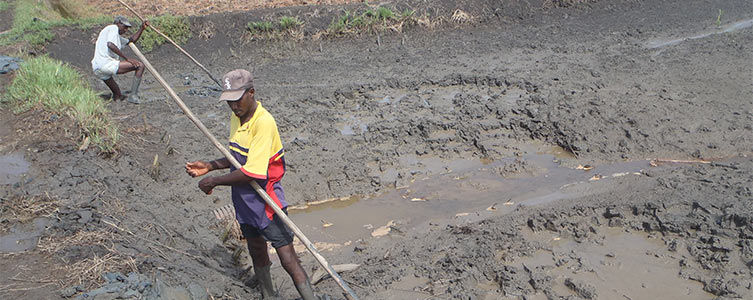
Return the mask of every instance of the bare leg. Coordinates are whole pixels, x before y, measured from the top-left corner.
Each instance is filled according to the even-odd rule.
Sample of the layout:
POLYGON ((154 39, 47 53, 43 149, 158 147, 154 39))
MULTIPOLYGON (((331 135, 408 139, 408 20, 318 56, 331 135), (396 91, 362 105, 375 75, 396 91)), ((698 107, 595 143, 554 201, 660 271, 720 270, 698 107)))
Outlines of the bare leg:
POLYGON ((111 91, 113 95, 113 97, 112 95, 113 101, 117 101, 122 100, 124 99, 123 95, 122 95, 119 87, 115 80, 112 77, 104 81, 105 83, 111 91))
POLYGON ((318 299, 315 294, 308 278, 293 247, 292 243, 281 247, 276 248, 279 257, 284 268, 291 277, 298 292, 303 300, 314 300, 318 299))
POLYGON ((307 280, 307 276, 304 270, 301 265, 298 257, 294 250, 292 243, 275 249, 280 259, 283 267, 291 277, 296 284, 302 283, 307 280))
POLYGON ((262 293, 262 297, 265 299, 274 299, 275 294, 270 272, 271 262, 268 254, 266 241, 260 236, 255 238, 247 239, 247 242, 251 256, 254 268, 254 271, 262 293))

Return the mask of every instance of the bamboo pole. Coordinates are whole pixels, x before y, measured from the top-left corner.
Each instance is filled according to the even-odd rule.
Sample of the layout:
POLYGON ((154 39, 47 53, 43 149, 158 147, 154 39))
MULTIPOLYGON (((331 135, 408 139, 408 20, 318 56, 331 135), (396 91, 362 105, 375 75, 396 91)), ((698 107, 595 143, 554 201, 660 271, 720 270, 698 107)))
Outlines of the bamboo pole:
MULTIPOLYGON (((347 299, 358 300, 354 292, 319 252, 313 244, 282 210, 276 204, 259 184, 255 180, 250 183, 254 189, 274 211, 277 215, 294 233, 316 259, 325 269, 329 274, 346 293, 344 294, 347 299)), ((235 168, 240 169, 242 166, 231 154, 209 131, 204 125, 191 111, 168 84, 140 51, 133 43, 128 43, 132 50, 167 92, 186 115, 224 156, 228 159, 235 168)))
MULTIPOLYGON (((218 86, 222 87, 221 83, 212 75, 210 71, 195 59, 174 41, 166 35, 150 24, 149 27, 168 41, 173 45, 206 73, 218 86)), ((143 22, 146 20, 141 16, 132 8, 121 0, 117 0, 135 15, 143 22)))

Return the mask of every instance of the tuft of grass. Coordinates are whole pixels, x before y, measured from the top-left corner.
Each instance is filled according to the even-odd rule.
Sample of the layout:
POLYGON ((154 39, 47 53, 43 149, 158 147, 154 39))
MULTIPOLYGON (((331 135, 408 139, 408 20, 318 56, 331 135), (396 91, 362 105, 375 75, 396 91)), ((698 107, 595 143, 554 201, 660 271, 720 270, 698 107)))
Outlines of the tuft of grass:
POLYGON ((303 25, 303 22, 296 17, 284 16, 279 19, 279 25, 281 30, 293 30, 303 25))
POLYGON ((249 22, 246 27, 250 34, 250 38, 275 38, 285 36, 285 35, 297 38, 302 38, 303 34, 302 29, 304 22, 297 17, 293 16, 284 16, 279 18, 277 22, 263 21, 249 22))
POLYGON ((3 2, 0 2, 0 12, 4 11, 5 10, 9 7, 9 3, 5 1, 1 1, 3 2))
MULTIPOLYGON (((170 15, 164 15, 149 20, 152 26, 159 29, 163 33, 179 44, 186 43, 191 36, 190 23, 185 17, 178 17, 170 15)), ((145 30, 142 34, 139 43, 143 52, 150 52, 156 47, 166 42, 166 39, 152 30, 145 30)))
POLYGON ((273 23, 268 21, 259 21, 257 22, 249 22, 247 25, 247 30, 253 34, 260 34, 264 33, 267 34, 272 32, 276 29, 273 23))
POLYGON ((347 10, 341 15, 333 19, 326 31, 326 34, 333 35, 350 34, 354 34, 373 31, 382 31, 390 29, 401 31, 403 26, 408 23, 412 24, 416 23, 415 11, 410 9, 406 9, 402 12, 398 12, 388 7, 381 6, 374 9, 368 9, 360 13, 348 11, 347 10))
POLYGON ((39 108, 52 113, 67 115, 79 126, 82 134, 90 139, 91 143, 97 146, 104 152, 113 153, 119 137, 117 126, 108 118, 109 112, 103 100, 87 85, 78 72, 68 65, 45 56, 39 57, 31 58, 22 63, 7 91, 7 95, 3 99, 3 104, 11 107, 14 113, 21 113, 35 108, 39 108))

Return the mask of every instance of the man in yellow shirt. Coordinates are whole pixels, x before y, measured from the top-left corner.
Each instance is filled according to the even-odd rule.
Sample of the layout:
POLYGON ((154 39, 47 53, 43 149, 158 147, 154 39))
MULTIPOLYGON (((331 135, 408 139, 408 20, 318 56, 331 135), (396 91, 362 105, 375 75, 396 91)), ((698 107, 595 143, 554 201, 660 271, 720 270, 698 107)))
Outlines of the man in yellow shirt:
POLYGON ((254 98, 253 75, 245 70, 239 69, 227 73, 223 78, 223 92, 220 97, 220 101, 226 101, 232 111, 229 145, 232 154, 243 167, 236 170, 225 157, 210 162, 198 161, 186 163, 186 172, 193 177, 201 176, 213 170, 231 168, 231 172, 221 176, 207 177, 199 181, 199 188, 207 194, 211 194, 213 188, 219 185, 232 187, 232 200, 242 232, 247 241, 255 272, 259 281, 262 293, 264 299, 273 299, 275 294, 270 273, 271 264, 265 239, 269 241, 276 250, 283 267, 291 277, 298 291, 304 300, 312 300, 316 299, 308 277, 301 265, 292 245, 293 237, 289 230, 280 219, 249 184, 252 179, 262 186, 280 209, 286 211, 287 205, 282 187, 280 183, 285 171, 284 151, 274 117, 254 98))

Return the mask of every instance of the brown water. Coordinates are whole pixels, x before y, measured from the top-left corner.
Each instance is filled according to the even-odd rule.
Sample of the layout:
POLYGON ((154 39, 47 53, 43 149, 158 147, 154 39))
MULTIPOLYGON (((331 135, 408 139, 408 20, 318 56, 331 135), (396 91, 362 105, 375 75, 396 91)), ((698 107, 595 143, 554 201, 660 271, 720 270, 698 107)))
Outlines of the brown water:
POLYGON ((547 250, 540 250, 531 256, 518 259, 512 263, 520 267, 534 268, 538 266, 544 266, 548 269, 547 274, 554 277, 554 290, 561 295, 577 295, 564 284, 566 278, 587 283, 594 287, 599 299, 710 299, 715 297, 703 290, 703 283, 684 279, 679 276, 680 268, 676 258, 686 255, 681 248, 679 253, 669 252, 662 241, 643 232, 626 232, 621 228, 598 228, 605 236, 604 242, 598 244, 589 242, 577 243, 571 239, 559 238, 551 232, 533 233, 529 231, 526 238, 539 240, 547 250), (579 259, 556 266, 554 253, 576 253, 579 259))
POLYGON ((324 204, 310 205, 303 211, 291 210, 291 218, 311 240, 339 245, 370 237, 373 232, 393 221, 392 229, 407 230, 428 223, 451 223, 458 224, 476 221, 511 212, 519 206, 540 205, 591 194, 595 185, 607 185, 626 176, 641 176, 641 169, 649 167, 647 161, 638 161, 599 166, 588 172, 581 170, 560 167, 556 161, 571 157, 570 153, 558 147, 541 148, 536 145, 535 149, 522 157, 532 171, 504 177, 497 171, 502 167, 515 161, 515 158, 492 161, 486 159, 447 161, 434 157, 403 157, 401 163, 421 165, 425 174, 438 174, 418 177, 407 186, 390 190, 364 200, 361 196, 334 200, 324 204), (596 174, 601 174, 604 178, 597 181, 588 181, 596 174))

